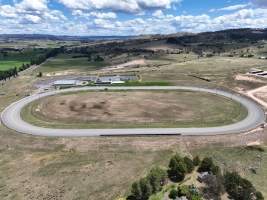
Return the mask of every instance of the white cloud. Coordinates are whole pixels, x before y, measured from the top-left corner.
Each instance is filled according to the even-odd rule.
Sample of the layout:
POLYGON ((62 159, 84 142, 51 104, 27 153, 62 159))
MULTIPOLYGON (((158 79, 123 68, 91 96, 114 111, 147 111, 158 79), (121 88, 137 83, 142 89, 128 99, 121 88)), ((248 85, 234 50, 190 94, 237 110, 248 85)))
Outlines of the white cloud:
MULTIPOLYGON (((207 14, 197 15, 192 15, 185 13, 176 16, 168 14, 168 10, 163 10, 177 1, 169 0, 160 2, 156 0, 147 0, 146 4, 141 2, 146 0, 124 0, 119 1, 97 0, 60 0, 71 2, 82 7, 81 9, 76 8, 70 11, 73 16, 67 18, 61 11, 51 9, 49 4, 50 0, 39 0, 39 4, 29 5, 29 0, 24 0, 12 5, 0 5, 0 29, 2 33, 43 33, 56 34, 79 35, 125 35, 154 34, 159 33, 164 34, 173 33, 182 31, 193 32, 212 31, 233 28, 242 28, 247 27, 260 28, 267 27, 267 9, 251 6, 242 9, 241 6, 233 8, 223 8, 229 10, 229 14, 223 14, 217 17, 213 17, 207 14), (115 3, 120 4, 120 2, 124 2, 126 6, 127 4, 137 5, 138 14, 144 12, 144 15, 128 14, 129 18, 120 18, 121 14, 118 14, 110 8, 115 7, 115 3), (90 8, 82 6, 84 2, 87 6, 88 1, 96 3, 88 5, 90 8), (146 11, 148 5, 153 11, 146 11), (152 15, 147 14, 152 12, 152 15)), ((136 10, 134 5, 130 11, 136 10)), ((117 8, 123 8, 118 5, 117 8)))
POLYGON ((137 3, 141 6, 139 7, 148 8, 170 8, 173 3, 179 3, 182 1, 178 0, 137 0, 137 3))
POLYGON ((94 20, 94 24, 95 24, 97 28, 104 29, 114 29, 115 27, 113 23, 109 23, 111 22, 109 20, 97 18, 97 19, 94 20))
POLYGON ((58 0, 59 2, 63 4, 67 7, 71 9, 85 10, 98 9, 110 9, 116 11, 134 12, 138 12, 139 10, 139 8, 137 2, 134 0, 121 0, 117 1, 111 0, 58 0))
POLYGON ((103 19, 115 19, 117 18, 117 14, 113 12, 94 12, 96 11, 90 12, 85 12, 81 10, 74 10, 72 13, 72 15, 82 17, 88 18, 93 17, 103 19))
POLYGON ((46 10, 48 9, 47 6, 47 2, 48 4, 47 0, 25 0, 21 1, 22 2, 16 4, 17 9, 27 10, 38 11, 46 10))
POLYGON ((0 6, 0 16, 8 18, 16 18, 17 16, 16 9, 13 7, 9 5, 2 5, 4 6, 0 6))
POLYGON ((30 15, 29 14, 25 15, 25 18, 24 18, 26 22, 33 23, 37 23, 41 21, 41 18, 40 17, 35 15, 30 15))
POLYGON ((71 9, 82 10, 86 10, 99 9, 97 10, 109 9, 113 11, 119 11, 131 13, 136 13, 140 12, 144 9, 161 8, 170 8, 172 4, 176 4, 182 1, 180 0, 115 0, 64 0, 57 0, 61 3, 67 7, 71 9))
POLYGON ((66 20, 66 18, 62 13, 61 11, 55 10, 50 10, 47 6, 47 0, 33 0, 35 1, 29 0, 24 0, 22 1, 13 5, 15 6, 7 5, 0 5, 0 15, 1 17, 18 19, 16 21, 23 20, 36 23, 43 21, 49 21, 47 22, 62 20, 66 20))
POLYGON ((164 12, 163 14, 162 10, 157 10, 151 15, 157 18, 163 18, 164 16, 164 12))
POLYGON ((98 18, 107 19, 113 19, 117 18, 117 17, 116 13, 112 12, 102 13, 104 12, 91 12, 90 15, 91 16, 98 18))
POLYGON ((251 6, 251 3, 247 3, 249 4, 241 4, 229 6, 217 9, 211 9, 210 12, 221 11, 233 11, 243 9, 248 7, 251 6))

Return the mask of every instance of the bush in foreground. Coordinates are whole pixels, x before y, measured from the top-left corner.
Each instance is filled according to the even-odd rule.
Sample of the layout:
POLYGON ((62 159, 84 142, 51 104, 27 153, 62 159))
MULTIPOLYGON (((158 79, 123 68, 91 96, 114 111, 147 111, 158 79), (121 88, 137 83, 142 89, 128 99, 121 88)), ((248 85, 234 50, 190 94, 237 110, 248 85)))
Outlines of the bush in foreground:
POLYGON ((127 197, 127 200, 147 200, 153 194, 154 194, 162 189, 162 186, 166 183, 167 175, 166 171, 158 167, 155 167, 151 169, 147 176, 132 184, 132 187, 130 196, 127 197))
POLYGON ((218 174, 220 170, 218 166, 214 166, 216 165, 214 164, 212 158, 206 158, 208 157, 204 158, 200 164, 199 169, 198 167, 198 172, 206 172, 213 173, 214 175, 218 174))
POLYGON ((184 162, 186 166, 187 172, 187 173, 191 173, 194 169, 194 165, 193 161, 189 158, 188 157, 184 157, 184 162))
POLYGON ((187 171, 186 164, 184 162, 183 158, 181 158, 177 153, 176 155, 172 157, 169 163, 168 176, 173 182, 179 182, 183 180, 187 171))
POLYGON ((230 198, 236 200, 254 200, 254 199, 258 200, 262 200, 264 199, 262 194, 255 189, 251 182, 246 179, 241 177, 237 172, 226 172, 226 174, 224 176, 224 185, 226 190, 229 195, 230 198))
POLYGON ((195 156, 193 159, 194 166, 198 166, 200 164, 200 160, 199 156, 195 156))
POLYGON ((177 190, 176 189, 172 189, 169 194, 170 195, 168 195, 170 199, 176 199, 178 196, 177 190))

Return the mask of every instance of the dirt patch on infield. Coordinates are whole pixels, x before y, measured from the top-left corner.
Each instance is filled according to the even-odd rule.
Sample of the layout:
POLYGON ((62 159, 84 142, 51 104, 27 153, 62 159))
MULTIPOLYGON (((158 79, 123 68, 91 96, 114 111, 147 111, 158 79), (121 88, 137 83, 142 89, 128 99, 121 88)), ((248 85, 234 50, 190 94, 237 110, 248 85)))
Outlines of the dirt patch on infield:
POLYGON ((154 122, 188 120, 193 118, 194 113, 189 105, 177 103, 178 95, 176 92, 170 93, 172 92, 127 92, 123 93, 117 92, 109 92, 105 93, 101 92, 94 92, 90 93, 66 95, 46 98, 39 105, 35 111, 47 118, 52 119, 60 119, 69 121, 80 121, 85 122, 89 121, 116 122, 154 122))
POLYGON ((246 110, 237 103, 226 98, 206 93, 186 91, 128 91, 120 92, 109 91, 107 92, 86 92, 52 96, 41 99, 25 108, 23 116, 34 116, 34 118, 24 118, 27 122, 36 123, 40 126, 50 126, 63 127, 68 126, 71 128, 75 127, 82 128, 88 128, 110 127, 115 128, 134 127, 186 127, 216 126, 224 124, 229 124, 243 119, 246 115, 246 110))

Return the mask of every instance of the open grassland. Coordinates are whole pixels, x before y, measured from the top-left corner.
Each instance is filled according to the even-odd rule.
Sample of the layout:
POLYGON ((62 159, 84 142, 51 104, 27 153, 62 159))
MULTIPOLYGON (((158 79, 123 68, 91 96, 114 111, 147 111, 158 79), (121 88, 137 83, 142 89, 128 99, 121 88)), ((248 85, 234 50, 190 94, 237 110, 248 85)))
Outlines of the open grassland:
POLYGON ((252 68, 258 68, 267 70, 267 60, 262 60, 255 58, 226 57, 215 56, 210 58, 200 58, 194 54, 171 54, 145 60, 146 65, 127 67, 120 69, 113 69, 111 73, 115 74, 124 73, 134 73, 140 75, 142 81, 159 82, 170 82, 175 85, 193 85, 207 87, 216 87, 228 89, 237 89, 241 88, 246 89, 252 89, 264 85, 267 81, 263 77, 263 82, 259 82, 239 80, 235 80, 235 76, 238 74, 245 74, 252 68))
POLYGON ((241 169, 246 169, 249 174, 248 165, 254 165, 259 153, 262 157, 262 162, 260 170, 256 174, 252 174, 246 177, 250 179, 255 186, 265 194, 266 181, 266 152, 260 152, 248 150, 241 147, 229 148, 218 148, 219 144, 213 145, 213 148, 198 148, 191 150, 195 139, 199 145, 203 141, 202 147, 207 145, 213 138, 214 142, 224 142, 229 145, 231 145, 229 138, 240 140, 240 136, 229 136, 225 137, 221 136, 217 139, 214 137, 206 137, 206 139, 174 136, 170 137, 117 137, 105 138, 101 137, 89 138, 51 138, 35 137, 18 134, 3 127, 0 127, 1 144, 0 153, 0 184, 0 198, 4 200, 9 199, 15 200, 26 199, 42 200, 49 198, 62 200, 85 199, 100 199, 115 200, 122 196, 126 196, 132 183, 142 177, 155 165, 167 166, 171 155, 178 152, 184 155, 192 155, 211 156, 218 162, 241 169))
POLYGON ((151 166, 156 165, 166 165, 172 153, 178 151, 178 146, 173 145, 173 138, 105 138, 46 138, 21 135, 0 127, 1 142, 0 157, 0 198, 4 200, 9 199, 15 200, 26 199, 42 200, 47 199, 69 200, 78 199, 102 199, 113 200, 125 195, 128 191, 132 182, 144 175, 151 166), (164 139, 168 142, 161 143, 164 139))
MULTIPOLYGON (((176 55, 168 55, 169 60, 174 59, 168 64, 154 68, 152 73, 148 69, 144 69, 141 71, 142 79, 150 81, 156 80, 159 81, 167 80, 175 84, 180 85, 194 85, 210 87, 219 87, 232 88, 239 87, 247 89, 254 88, 264 84, 261 83, 241 81, 234 81, 234 75, 240 73, 246 73, 249 69, 254 68, 264 68, 267 64, 267 60, 262 60, 251 58, 237 58, 219 57, 205 58, 195 59, 184 62, 179 62, 182 60, 178 59, 176 62, 176 55), (202 78, 209 80, 208 82, 200 78, 202 78)), ((162 60, 158 62, 162 63, 162 60)))
POLYGON ((88 61, 88 57, 80 57, 76 58, 72 56, 78 56, 75 54, 61 54, 53 58, 50 59, 39 68, 38 71, 47 72, 52 72, 68 70, 85 71, 91 70, 90 71, 99 69, 107 65, 103 62, 92 62, 88 61))
POLYGON ((224 170, 236 171, 240 173, 244 177, 251 181, 259 191, 261 191, 266 199, 267 195, 267 189, 266 191, 267 185, 267 146, 259 147, 255 147, 239 147, 231 148, 223 147, 225 148, 220 147, 216 147, 204 148, 195 150, 193 154, 202 156, 203 157, 212 157, 216 163, 224 170))
POLYGON ((115 92, 109 91, 107 92, 86 92, 63 95, 58 95, 45 98, 32 103, 25 107, 22 113, 22 117, 27 121, 36 125, 48 127, 52 127, 101 128, 158 127, 196 127, 217 126, 230 124, 241 120, 246 117, 247 113, 246 109, 238 103, 226 98, 219 96, 200 92, 180 91, 143 91, 115 92))

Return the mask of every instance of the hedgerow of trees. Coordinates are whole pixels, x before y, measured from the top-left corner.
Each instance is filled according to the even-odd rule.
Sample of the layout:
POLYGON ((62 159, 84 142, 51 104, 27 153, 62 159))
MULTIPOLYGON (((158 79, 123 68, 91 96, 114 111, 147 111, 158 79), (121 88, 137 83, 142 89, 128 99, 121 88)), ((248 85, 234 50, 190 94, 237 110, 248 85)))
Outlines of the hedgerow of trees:
POLYGON ((47 60, 48 58, 53 57, 59 54, 64 52, 64 47, 60 47, 60 48, 49 49, 48 48, 44 54, 32 59, 30 62, 30 64, 23 64, 19 67, 18 68, 16 67, 6 70, 0 71, 0 81, 2 80, 7 81, 5 80, 12 78, 10 77, 14 77, 18 76, 18 72, 23 71, 28 68, 32 65, 39 65, 47 60))
POLYGON ((2 80, 7 81, 5 80, 12 78, 10 77, 14 77, 18 76, 18 72, 16 67, 6 70, 2 71, 0 71, 0 80, 2 80))

